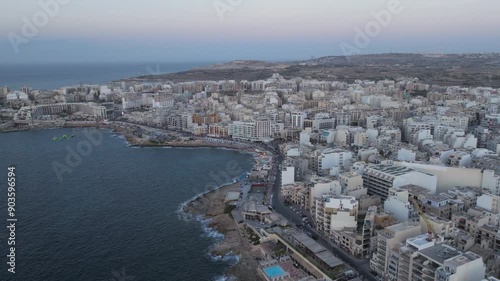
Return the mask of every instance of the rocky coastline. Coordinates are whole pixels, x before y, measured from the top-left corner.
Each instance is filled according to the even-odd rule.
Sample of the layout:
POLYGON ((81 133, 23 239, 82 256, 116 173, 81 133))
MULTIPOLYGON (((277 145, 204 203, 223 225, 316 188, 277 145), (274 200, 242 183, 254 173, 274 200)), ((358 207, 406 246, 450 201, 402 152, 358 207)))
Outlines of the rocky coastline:
POLYGON ((208 227, 224 236, 223 240, 215 244, 210 250, 211 257, 217 257, 238 256, 238 262, 226 270, 225 276, 230 280, 232 278, 239 281, 256 281, 256 269, 258 265, 256 259, 257 254, 247 240, 241 236, 240 227, 230 214, 225 212, 225 208, 224 199, 227 192, 237 191, 239 183, 235 183, 220 188, 201 195, 184 206, 182 210, 188 217, 195 218, 200 218, 203 220, 208 220, 208 227))
MULTIPOLYGON (((184 204, 180 211, 188 218, 208 222, 208 226, 210 230, 222 234, 224 238, 215 244, 209 250, 211 256, 215 259, 222 259, 229 256, 235 257, 236 262, 226 270, 225 274, 226 280, 251 281, 257 281, 256 272, 258 265, 256 258, 260 255, 242 235, 242 226, 237 223, 226 209, 224 200, 227 192, 240 191, 238 189, 240 182, 235 182, 210 191, 204 194, 198 196, 192 200, 184 204)), ((208 148, 219 148, 236 149, 242 151, 253 152, 254 148, 250 146, 244 146, 231 145, 223 143, 215 143, 199 141, 186 143, 187 142, 178 141, 159 143, 152 143, 148 141, 137 137, 129 129, 111 124, 92 127, 106 128, 113 130, 113 134, 122 135, 127 142, 132 147, 175 147, 208 148)), ((22 130, 31 130, 25 128, 22 130)))

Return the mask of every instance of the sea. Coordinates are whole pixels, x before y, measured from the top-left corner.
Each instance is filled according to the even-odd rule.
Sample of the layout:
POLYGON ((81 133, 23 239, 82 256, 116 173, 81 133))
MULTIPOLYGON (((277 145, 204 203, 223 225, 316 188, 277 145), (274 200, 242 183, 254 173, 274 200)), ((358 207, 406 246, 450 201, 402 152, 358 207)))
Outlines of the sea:
POLYGON ((128 63, 55 63, 25 64, 0 64, 0 87, 6 86, 12 90, 18 90, 22 87, 26 86, 40 90, 53 90, 61 87, 85 84, 103 84, 120 79, 148 75, 171 73, 190 70, 196 67, 207 66, 216 62, 171 63, 166 62, 162 63, 158 62, 128 63))
POLYGON ((107 129, 49 129, 0 134, 0 280, 47 281, 130 281, 197 280, 204 281, 227 280, 224 271, 239 260, 238 256, 215 257, 210 255, 210 248, 224 237, 209 227, 209 221, 186 216, 180 209, 183 205, 210 188, 233 181, 232 176, 236 173, 250 171, 254 161, 251 155, 232 150, 208 148, 133 148, 120 136, 107 129), (9 229, 7 178, 9 166, 15 166, 15 214, 15 273, 8 272, 11 251, 8 240, 13 235, 9 229), (59 141, 52 138, 67 135, 67 139, 59 141))

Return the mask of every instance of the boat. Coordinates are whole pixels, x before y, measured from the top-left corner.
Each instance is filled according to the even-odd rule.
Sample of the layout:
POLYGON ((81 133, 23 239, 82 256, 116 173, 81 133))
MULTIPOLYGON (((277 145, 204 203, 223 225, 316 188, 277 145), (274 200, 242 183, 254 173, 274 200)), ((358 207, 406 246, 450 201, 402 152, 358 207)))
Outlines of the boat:
POLYGON ((66 140, 66 141, 70 140, 70 139, 75 137, 75 134, 73 134, 69 136, 65 134, 61 137, 53 137, 52 140, 55 141, 61 141, 66 140))

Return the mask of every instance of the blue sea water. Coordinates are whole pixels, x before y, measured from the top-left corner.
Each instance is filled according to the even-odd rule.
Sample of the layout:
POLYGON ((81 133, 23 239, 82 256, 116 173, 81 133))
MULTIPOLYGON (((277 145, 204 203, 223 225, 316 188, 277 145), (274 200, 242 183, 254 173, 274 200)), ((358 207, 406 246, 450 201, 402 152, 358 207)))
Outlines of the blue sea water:
POLYGON ((44 64, 0 64, 0 87, 6 86, 13 90, 17 90, 24 86, 28 86, 34 89, 47 90, 53 90, 65 86, 69 86, 90 83, 101 84, 124 78, 155 74, 170 73, 189 70, 196 67, 208 65, 212 63, 163 63, 153 62, 151 63, 66 63, 44 64))
POLYGON ((86 151, 82 144, 86 139, 82 130, 56 129, 0 134, 0 280, 47 281, 77 281, 132 280, 136 281, 189 280, 219 280, 226 268, 237 261, 237 257, 210 257, 209 248, 222 237, 208 227, 208 222, 185 219, 179 212, 180 205, 204 190, 208 183, 214 183, 214 175, 226 170, 229 161, 236 161, 241 171, 250 171, 253 161, 251 156, 235 151, 218 149, 130 148, 122 138, 114 137, 111 132, 103 129, 103 141, 86 151), (8 238, 7 221, 7 168, 10 164, 16 166, 16 274, 7 273, 8 238), (66 158, 70 151, 79 149, 88 153, 69 173, 64 173, 61 182, 52 168, 53 163, 67 164, 66 158), (53 141, 52 137, 75 133, 76 137, 67 141, 53 141))

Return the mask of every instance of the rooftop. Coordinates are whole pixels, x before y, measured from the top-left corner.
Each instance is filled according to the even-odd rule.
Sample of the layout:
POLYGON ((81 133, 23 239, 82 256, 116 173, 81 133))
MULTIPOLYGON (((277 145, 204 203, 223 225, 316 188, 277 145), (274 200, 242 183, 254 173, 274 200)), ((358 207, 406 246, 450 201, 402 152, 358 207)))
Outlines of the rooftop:
POLYGON ((395 176, 399 176, 412 172, 416 171, 412 169, 404 166, 399 166, 387 164, 380 164, 376 165, 367 167, 384 173, 386 173, 395 176))
POLYGON ((315 255, 319 259, 330 267, 336 267, 341 265, 344 263, 336 257, 329 251, 304 233, 299 232, 292 235, 293 239, 297 241, 305 247, 315 255))
POLYGON ((434 240, 428 241, 429 235, 427 234, 423 234, 412 238, 407 239, 407 244, 408 244, 420 250, 431 247, 434 245, 434 240))
POLYGON ((310 251, 315 254, 326 250, 326 248, 322 246, 315 241, 304 233, 300 232, 297 232, 292 235, 293 238, 305 247, 310 251))
POLYGON ((478 259, 482 259, 483 258, 479 255, 469 251, 459 256, 456 256, 446 261, 447 265, 455 267, 457 267, 478 259))
POLYGON ((424 249, 420 251, 420 254, 432 260, 441 265, 443 264, 445 260, 458 256, 462 253, 461 252, 452 247, 449 246, 444 244, 440 244, 424 249))
POLYGON ((327 251, 322 251, 324 252, 317 253, 316 256, 322 261, 330 267, 336 267, 343 264, 343 262, 334 256, 331 252, 327 251))
POLYGON ((419 226, 419 224, 410 222, 402 222, 404 223, 400 223, 390 226, 386 227, 386 230, 388 230, 394 233, 397 232, 402 231, 413 228, 417 226, 419 226))
POLYGON ((225 199, 226 203, 228 201, 235 201, 239 200, 240 192, 229 192, 227 193, 226 194, 225 199))

